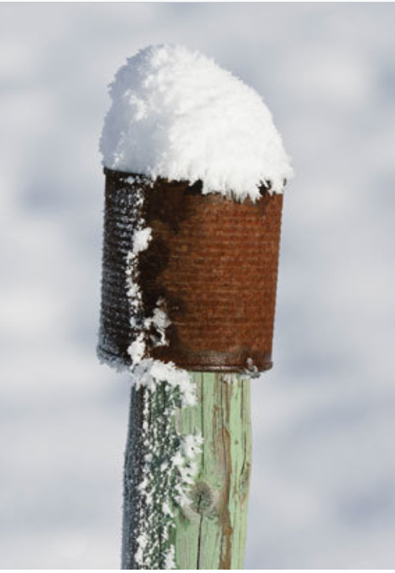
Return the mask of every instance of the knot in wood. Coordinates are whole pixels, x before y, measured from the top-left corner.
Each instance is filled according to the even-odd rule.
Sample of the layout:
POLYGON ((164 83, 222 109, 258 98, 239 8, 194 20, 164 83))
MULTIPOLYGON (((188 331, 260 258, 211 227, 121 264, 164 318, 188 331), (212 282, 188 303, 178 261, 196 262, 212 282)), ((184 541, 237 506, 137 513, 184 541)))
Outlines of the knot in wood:
POLYGON ((191 510, 198 514, 202 516, 208 516, 213 514, 215 510, 217 501, 217 497, 216 492, 213 487, 204 481, 198 481, 194 486, 190 494, 191 503, 190 506, 191 510))

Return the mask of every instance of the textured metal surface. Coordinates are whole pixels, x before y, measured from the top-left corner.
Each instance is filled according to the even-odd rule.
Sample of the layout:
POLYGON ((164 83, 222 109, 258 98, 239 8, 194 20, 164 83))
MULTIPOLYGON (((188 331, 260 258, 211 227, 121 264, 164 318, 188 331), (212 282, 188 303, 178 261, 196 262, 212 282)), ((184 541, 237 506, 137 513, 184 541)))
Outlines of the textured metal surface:
MULTIPOLYGON (((171 324, 167 330, 168 346, 151 347, 150 356, 166 361, 173 361, 181 367, 191 370, 224 371, 265 370, 272 366, 271 360, 282 206, 282 195, 270 195, 265 191, 257 203, 232 201, 219 194, 202 195, 198 185, 157 180, 153 187, 145 190, 144 216, 152 231, 152 239, 147 250, 140 254, 139 267, 144 306, 147 314, 151 314, 160 299, 164 299, 171 324)), ((133 185, 127 184, 126 175, 106 170, 106 198, 102 324, 107 347, 122 360, 127 360, 126 348, 130 342, 129 317, 124 283, 126 254, 131 245, 131 233, 132 225, 128 219, 133 201, 133 185)))
POLYGON ((113 181, 110 177, 106 181, 102 270, 101 315, 98 350, 99 357, 105 361, 116 366, 128 365, 130 360, 127 351, 133 335, 130 326, 130 305, 126 293, 126 258, 133 245, 133 232, 136 220, 139 214, 139 209, 133 187, 125 181, 126 177, 122 179, 117 178, 117 184, 113 185, 113 181))

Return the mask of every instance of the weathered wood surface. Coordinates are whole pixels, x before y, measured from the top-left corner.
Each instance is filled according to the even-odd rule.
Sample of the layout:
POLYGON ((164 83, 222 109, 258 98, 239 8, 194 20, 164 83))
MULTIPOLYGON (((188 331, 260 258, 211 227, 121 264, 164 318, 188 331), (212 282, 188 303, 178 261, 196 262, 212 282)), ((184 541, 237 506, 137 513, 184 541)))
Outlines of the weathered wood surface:
POLYGON ((151 394, 144 389, 132 389, 129 429, 125 461, 124 507, 122 569, 165 569, 169 567, 168 555, 174 551, 175 569, 241 569, 243 565, 246 531, 248 495, 251 459, 250 400, 250 379, 241 375, 190 372, 197 389, 197 405, 192 407, 174 408, 174 392, 166 384, 151 394), (180 445, 180 437, 200 434, 204 440, 201 452, 196 457, 197 470, 188 491, 189 502, 182 507, 174 500, 175 475, 162 469, 180 445), (141 494, 144 477, 148 475, 156 493, 148 499, 151 507, 147 508, 147 498, 141 494), (141 535, 148 536, 148 541, 142 553, 137 541, 141 535), (163 509, 167 499, 171 499, 172 515, 164 514, 163 509), (147 434, 153 445, 150 451, 157 452, 153 458, 147 455, 147 434))

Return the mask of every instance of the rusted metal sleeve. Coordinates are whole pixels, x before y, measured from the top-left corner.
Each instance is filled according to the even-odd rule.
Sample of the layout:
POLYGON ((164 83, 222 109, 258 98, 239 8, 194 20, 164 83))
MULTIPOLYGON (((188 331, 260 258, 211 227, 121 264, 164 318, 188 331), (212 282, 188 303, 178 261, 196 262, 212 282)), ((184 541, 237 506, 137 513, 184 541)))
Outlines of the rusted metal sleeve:
POLYGON ((172 361, 179 367, 195 371, 222 371, 226 372, 263 371, 273 366, 271 361, 283 196, 262 189, 262 198, 254 203, 248 199, 242 202, 230 199, 218 193, 202 194, 200 185, 143 178, 136 182, 127 174, 106 170, 106 200, 102 300, 102 355, 114 356, 127 365, 130 361, 126 350, 133 340, 126 291, 123 287, 126 270, 126 256, 132 245, 133 222, 131 216, 137 185, 144 195, 144 203, 141 214, 152 231, 152 238, 147 249, 141 252, 139 258, 139 272, 144 311, 149 317, 159 305, 166 313, 171 323, 166 332, 168 344, 162 346, 148 345, 148 356, 167 362, 172 361))

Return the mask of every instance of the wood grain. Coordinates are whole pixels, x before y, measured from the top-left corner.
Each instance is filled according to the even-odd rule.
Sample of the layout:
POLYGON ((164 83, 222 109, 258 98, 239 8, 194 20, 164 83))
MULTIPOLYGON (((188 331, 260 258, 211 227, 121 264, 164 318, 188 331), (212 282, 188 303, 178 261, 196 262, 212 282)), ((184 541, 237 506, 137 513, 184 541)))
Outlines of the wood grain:
MULTIPOLYGON (((166 396, 152 401, 150 406, 143 411, 142 390, 133 390, 125 465, 123 548, 123 569, 134 569, 143 568, 164 569, 163 552, 171 545, 175 547, 176 569, 239 569, 243 567, 246 533, 248 496, 251 461, 250 382, 248 377, 237 374, 190 372, 191 376, 197 387, 197 406, 176 409, 176 415, 165 423, 174 425, 177 434, 182 436, 201 433, 204 439, 201 453, 197 457, 198 471, 189 492, 190 503, 184 507, 173 507, 174 515, 170 538, 163 544, 163 515, 158 511, 151 527, 150 538, 154 545, 163 548, 157 554, 157 561, 140 567, 135 561, 136 539, 139 534, 139 521, 134 513, 145 511, 139 500, 139 480, 141 476, 142 450, 139 444, 140 427, 148 417, 152 432, 165 431, 161 417, 161 405, 168 403, 166 396)), ((166 482, 166 476, 158 471, 158 488, 166 482)), ((170 449, 166 455, 171 455, 170 449)))

